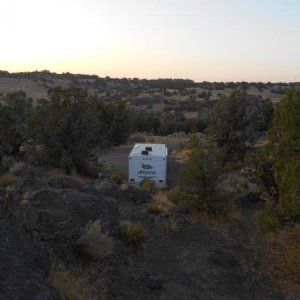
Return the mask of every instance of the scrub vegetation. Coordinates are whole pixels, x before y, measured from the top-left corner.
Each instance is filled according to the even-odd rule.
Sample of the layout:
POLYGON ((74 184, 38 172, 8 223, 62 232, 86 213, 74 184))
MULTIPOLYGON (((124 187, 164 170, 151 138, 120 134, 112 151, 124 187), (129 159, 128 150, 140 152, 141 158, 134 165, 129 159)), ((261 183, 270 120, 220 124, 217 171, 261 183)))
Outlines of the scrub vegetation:
POLYGON ((98 299, 104 293, 103 299, 170 299, 183 296, 192 299, 201 299, 200 290, 211 299, 224 295, 234 299, 282 299, 283 295, 300 292, 299 232, 300 220, 300 95, 298 83, 198 83, 188 80, 159 79, 153 80, 99 78, 95 76, 60 74, 41 72, 11 74, 0 71, 0 77, 12 80, 34 81, 45 93, 45 97, 34 97, 24 91, 2 92, 0 96, 0 212, 1 218, 0 265, 6 285, 3 298, 18 298, 26 287, 20 286, 10 289, 27 275, 34 287, 27 290, 31 298, 48 297, 70 299, 98 299), (176 155, 170 150, 169 167, 173 168, 169 174, 179 180, 170 183, 171 190, 159 191, 151 180, 144 180, 140 189, 127 186, 123 173, 118 170, 105 171, 104 162, 98 160, 100 153, 128 147, 134 142, 167 140, 170 134, 177 139, 176 155), (8 263, 14 261, 21 268, 12 276, 8 276, 8 263), (48 287, 45 292, 39 287, 48 287), (242 279, 246 287, 239 284, 242 279))

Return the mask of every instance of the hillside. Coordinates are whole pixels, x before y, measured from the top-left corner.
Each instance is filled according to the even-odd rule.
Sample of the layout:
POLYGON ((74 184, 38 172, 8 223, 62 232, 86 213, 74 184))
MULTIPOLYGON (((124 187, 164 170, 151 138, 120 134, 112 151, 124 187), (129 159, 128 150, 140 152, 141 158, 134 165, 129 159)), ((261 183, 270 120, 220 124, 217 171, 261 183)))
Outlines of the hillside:
POLYGON ((232 82, 195 82, 191 80, 175 79, 159 79, 153 80, 124 78, 120 79, 107 77, 103 78, 93 75, 72 74, 68 73, 58 74, 47 71, 41 71, 21 73, 11 73, 4 71, 0 71, 0 93, 5 94, 14 91, 23 90, 27 95, 35 100, 47 97, 47 90, 52 87, 59 86, 63 87, 78 86, 88 89, 90 93, 100 96, 107 100, 123 100, 128 101, 133 105, 143 108, 152 105, 152 110, 160 110, 170 105, 168 102, 172 102, 172 106, 177 104, 182 101, 194 100, 199 101, 207 99, 214 100, 220 95, 229 95, 233 90, 240 89, 247 91, 248 94, 257 96, 263 99, 270 99, 273 103, 277 103, 287 88, 295 88, 300 86, 300 83, 292 83, 232 82))
MULTIPOLYGON (((299 189, 300 97, 297 83, 196 83, 190 80, 168 79, 149 80, 100 78, 95 76, 42 72, 8 74, 1 71, 0 127, 0 299, 79 300, 113 299, 122 300, 172 300, 209 299, 213 300, 264 299, 297 299, 300 289, 299 231, 300 201, 299 189), (135 187, 128 183, 128 154, 136 142, 166 144, 168 148, 167 169, 167 189, 157 190, 158 177, 141 175, 135 187)), ((140 152, 151 168, 156 169, 150 154, 140 152)))
POLYGON ((264 103, 271 103, 275 106, 288 88, 296 89, 300 83, 270 83, 254 82, 250 83, 244 82, 195 82, 191 80, 179 79, 160 79, 150 80, 134 78, 124 78, 120 79, 107 77, 103 78, 93 75, 72 74, 68 73, 58 74, 47 71, 22 73, 9 73, 3 70, 0 74, 0 93, 4 98, 6 94, 22 90, 35 103, 40 99, 48 99, 47 91, 54 87, 69 88, 73 87, 86 89, 91 96, 95 96, 107 103, 124 101, 131 110, 132 130, 140 132, 146 131, 161 135, 167 135, 176 132, 190 133, 193 129, 197 131, 203 131, 207 126, 214 106, 217 100, 223 97, 229 97, 234 91, 239 90, 246 92, 254 108, 264 103))
POLYGON ((130 188, 122 191, 119 185, 106 180, 101 182, 85 180, 82 184, 76 179, 60 174, 54 174, 47 178, 33 170, 19 178, 16 185, 8 190, 0 189, 1 228, 0 247, 0 264, 1 268, 0 299, 49 299, 58 300, 65 296, 69 299, 126 299, 130 300, 149 299, 171 300, 194 299, 271 299, 281 299, 280 294, 267 279, 254 277, 252 257, 250 243, 254 237, 259 242, 259 234, 252 230, 254 225, 247 221, 246 213, 252 214, 255 207, 255 197, 251 200, 254 206, 245 209, 245 215, 239 219, 225 220, 218 226, 193 219, 188 210, 182 208, 170 207, 168 217, 148 212, 147 208, 151 200, 151 194, 130 188), (103 232, 109 233, 111 240, 108 244, 108 237, 95 227, 84 240, 80 241, 84 235, 84 229, 90 222, 100 220, 103 232), (122 233, 122 227, 125 221, 133 228, 139 228, 146 234, 139 239, 134 232, 122 233))

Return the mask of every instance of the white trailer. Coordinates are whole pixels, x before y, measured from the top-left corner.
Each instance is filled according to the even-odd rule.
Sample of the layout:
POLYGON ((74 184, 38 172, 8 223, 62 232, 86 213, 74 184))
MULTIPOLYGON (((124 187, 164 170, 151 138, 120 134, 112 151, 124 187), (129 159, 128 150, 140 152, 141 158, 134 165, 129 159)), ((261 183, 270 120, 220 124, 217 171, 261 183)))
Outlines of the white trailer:
POLYGON ((155 182, 156 186, 159 188, 166 188, 167 186, 166 182, 167 174, 167 160, 168 152, 167 148, 165 144, 135 144, 132 150, 129 155, 129 159, 128 163, 129 167, 128 180, 129 184, 139 186, 143 179, 149 179, 155 182))

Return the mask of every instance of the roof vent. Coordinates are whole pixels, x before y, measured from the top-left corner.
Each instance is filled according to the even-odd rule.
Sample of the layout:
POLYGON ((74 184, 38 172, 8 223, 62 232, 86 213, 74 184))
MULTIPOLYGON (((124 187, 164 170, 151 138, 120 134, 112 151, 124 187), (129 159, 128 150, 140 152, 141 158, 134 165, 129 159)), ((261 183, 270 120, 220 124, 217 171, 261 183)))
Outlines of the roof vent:
POLYGON ((148 151, 144 150, 140 152, 142 153, 140 154, 144 155, 148 155, 149 154, 148 151))
POLYGON ((144 150, 148 151, 152 151, 152 147, 150 146, 144 148, 146 149, 144 150))

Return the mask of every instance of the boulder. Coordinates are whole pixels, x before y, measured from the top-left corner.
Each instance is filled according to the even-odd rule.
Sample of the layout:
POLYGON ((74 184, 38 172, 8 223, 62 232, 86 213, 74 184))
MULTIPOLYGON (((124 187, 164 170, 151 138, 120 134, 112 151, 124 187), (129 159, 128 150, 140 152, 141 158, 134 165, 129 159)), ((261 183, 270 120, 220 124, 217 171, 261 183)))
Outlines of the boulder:
POLYGON ((119 195, 121 191, 120 186, 112 180, 108 179, 105 179, 100 182, 100 183, 95 185, 95 189, 101 193, 102 194, 108 196, 115 197, 119 195))
POLYGON ((300 300, 300 294, 291 294, 287 295, 284 299, 285 300, 300 300))
POLYGON ((246 195, 241 197, 237 197, 234 201, 235 204, 238 208, 245 209, 257 208, 259 204, 263 203, 259 193, 257 193, 251 192, 246 195))
POLYGON ((38 236, 43 240, 64 241, 74 242, 78 236, 81 230, 88 222, 100 219, 103 231, 109 231, 113 229, 116 223, 117 215, 117 210, 112 204, 101 197, 98 197, 71 189, 55 189, 47 187, 36 191, 25 193, 23 201, 25 200, 27 205, 21 207, 18 217, 18 221, 26 231, 33 233, 38 236))
POLYGON ((40 178, 33 174, 29 174, 24 176, 18 181, 18 182, 16 186, 16 191, 20 194, 22 194, 26 192, 40 189, 44 187, 45 185, 40 178))
POLYGON ((51 176, 48 181, 48 185, 53 188, 62 189, 66 189, 64 188, 71 189, 78 189, 80 190, 82 186, 81 185, 80 183, 75 180, 71 177, 63 174, 57 174, 52 176, 51 176))
POLYGON ((123 191, 123 192, 128 190, 128 185, 123 183, 123 184, 120 185, 120 190, 123 191))
POLYGON ((47 279, 46 275, 49 269, 50 265, 40 248, 32 241, 28 240, 14 228, 4 223, 0 223, 1 232, 0 237, 0 266, 1 270, 0 275, 0 299, 28 299, 51 300, 62 300, 47 279))
POLYGON ((127 191, 122 194, 122 198, 129 200, 135 203, 136 204, 146 204, 151 202, 152 201, 152 197, 150 193, 134 187, 129 186, 127 191))
POLYGON ((147 278, 149 279, 146 279, 145 284, 148 288, 153 289, 160 289, 162 288, 163 280, 162 276, 158 275, 151 275, 147 278))
POLYGON ((186 287, 176 283, 170 282, 163 286, 163 291, 159 299, 160 300, 171 300, 169 299, 176 300, 194 300, 201 299, 203 298, 199 298, 199 295, 195 295, 192 290, 186 287))

